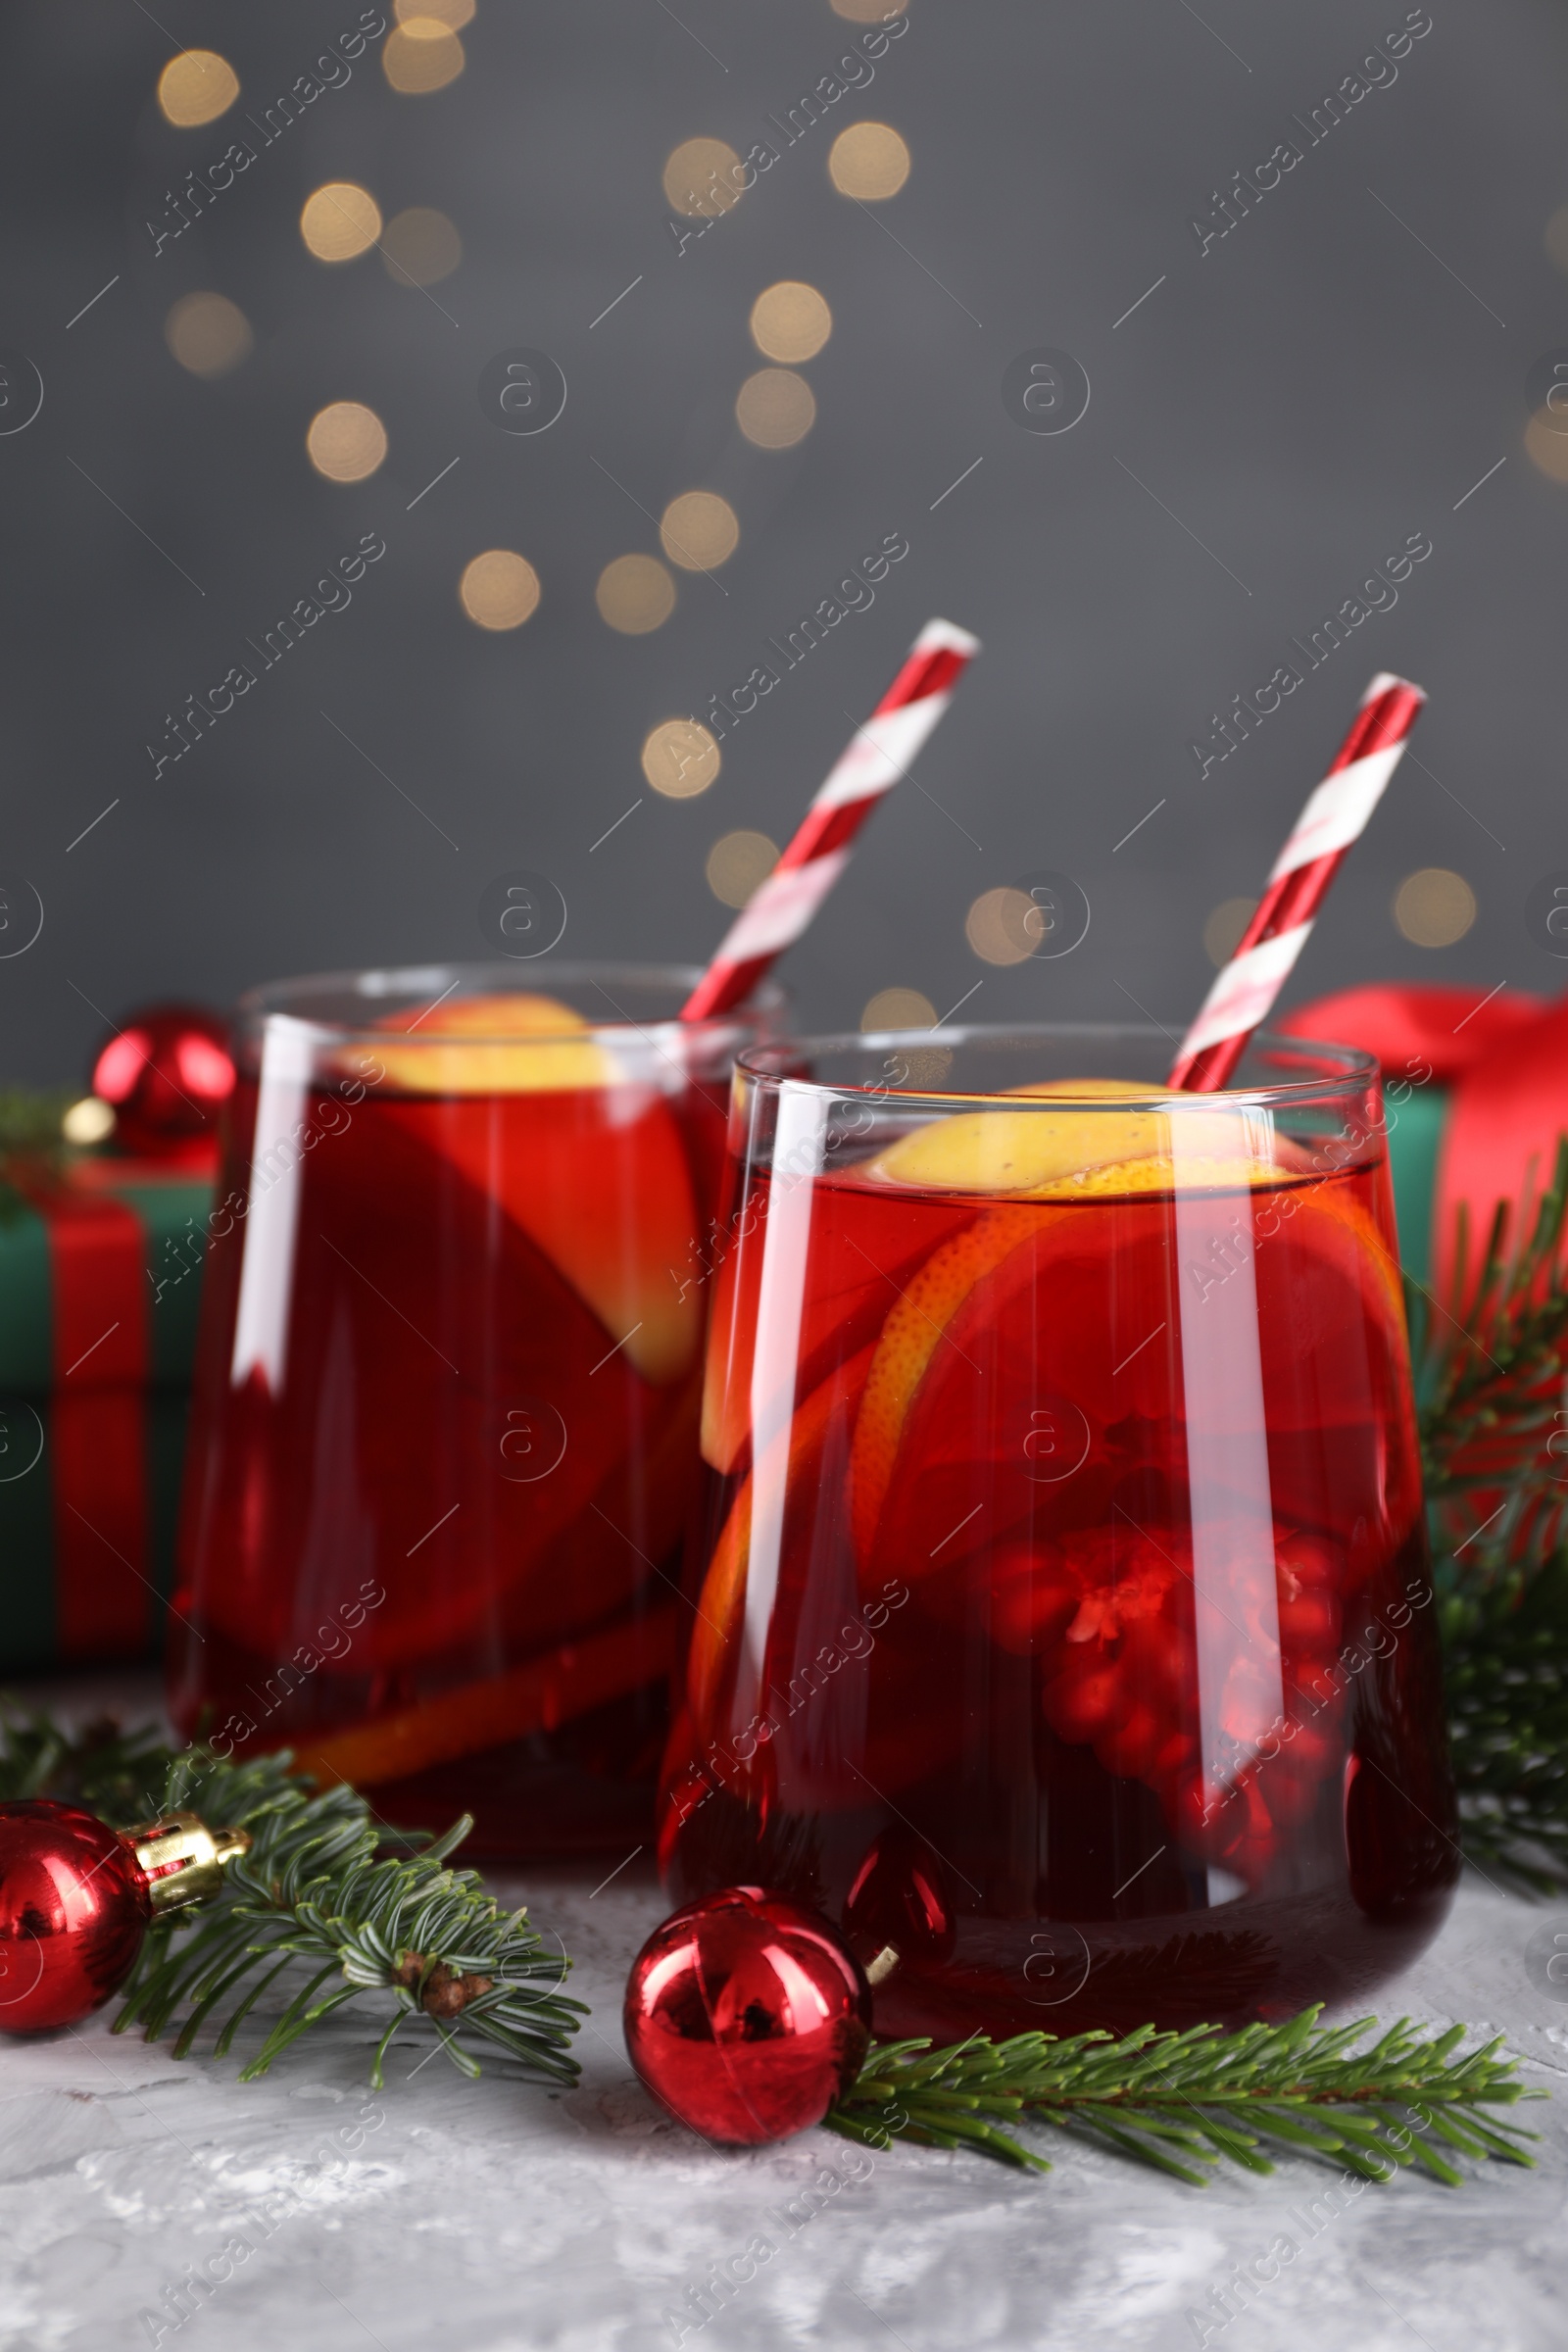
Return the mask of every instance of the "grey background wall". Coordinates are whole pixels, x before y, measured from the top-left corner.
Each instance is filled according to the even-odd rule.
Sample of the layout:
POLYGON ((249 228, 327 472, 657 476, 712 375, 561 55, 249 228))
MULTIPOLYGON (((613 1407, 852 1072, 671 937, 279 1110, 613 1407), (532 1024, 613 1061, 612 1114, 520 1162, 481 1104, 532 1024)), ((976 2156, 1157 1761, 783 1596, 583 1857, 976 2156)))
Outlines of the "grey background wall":
POLYGON ((1406 16, 1398 0, 911 0, 905 36, 725 216, 680 249, 660 179, 672 149, 703 134, 746 152, 867 29, 808 0, 478 0, 458 78, 418 98, 388 85, 381 37, 176 238, 168 198, 358 21, 355 1, 12 0, 0 27, 0 164, 6 183, 0 343, 40 371, 42 411, 0 440, 6 614, 0 724, 0 872, 40 894, 42 935, 0 966, 1 1077, 74 1077, 107 1015, 158 994, 228 997, 284 971, 481 954, 478 899, 502 868, 544 870, 570 907, 564 952, 700 958, 729 919, 704 881, 711 842, 738 827, 782 839, 928 613, 972 626, 986 651, 917 774, 894 795, 790 973, 809 1021, 853 1024, 873 991, 898 983, 982 1015, 1186 1016, 1206 985, 1205 919, 1258 882, 1373 669, 1404 669, 1433 692, 1415 748, 1319 926, 1295 994, 1386 974, 1553 989, 1565 975, 1525 922, 1531 884, 1567 861, 1561 676, 1568 504, 1553 433, 1528 424, 1568 313, 1546 227, 1568 196, 1568 15, 1538 0, 1431 0, 1431 26, 1315 146, 1298 125, 1406 16), (910 553, 729 738, 713 788, 680 802, 648 791, 638 756, 651 725, 706 706, 887 533, 910 553), (781 277, 817 286, 836 323, 808 377, 818 421, 792 451, 758 451, 736 429, 753 300, 781 277), (595 580, 613 557, 656 552, 663 505, 689 488, 719 490, 740 518, 739 551, 712 578, 681 570, 674 614, 649 635, 616 634, 595 611, 595 580), (311 257, 297 223, 310 191, 339 178, 453 222, 463 264, 427 289, 397 283, 376 255, 331 269, 311 257), (169 713, 207 689, 367 531, 386 555, 182 760, 156 768, 169 713), (1042 866, 1072 874, 1095 916, 1073 955, 1004 969, 976 959, 963 925, 976 894, 1042 866), (485 362, 515 345, 551 353, 570 393, 548 434, 498 431, 476 397, 485 362), (1091 380, 1090 408, 1069 433, 1024 431, 1001 396, 1007 363, 1038 345, 1067 349, 1091 380), (221 292, 250 321, 252 354, 220 379, 182 369, 165 340, 170 307, 191 291, 221 292), (475 628, 456 594, 464 564, 489 547, 517 549, 539 572, 540 610, 514 632, 475 628), (387 461, 358 485, 323 480, 304 451, 310 418, 331 400, 364 401, 386 425, 387 461), (829 180, 832 140, 862 116, 898 129, 913 167, 891 202, 857 205, 829 180), (1312 670, 1290 650, 1413 533, 1432 543, 1396 597, 1312 670), (158 109, 158 74, 185 42, 221 52, 242 84, 229 116, 179 130, 158 109), (1466 877, 1478 914, 1453 946, 1411 945, 1389 912, 1399 880, 1432 865, 1466 877), (1204 776, 1191 741, 1287 661, 1303 683, 1204 776), (1289 138, 1302 160, 1204 251, 1189 220, 1289 138))

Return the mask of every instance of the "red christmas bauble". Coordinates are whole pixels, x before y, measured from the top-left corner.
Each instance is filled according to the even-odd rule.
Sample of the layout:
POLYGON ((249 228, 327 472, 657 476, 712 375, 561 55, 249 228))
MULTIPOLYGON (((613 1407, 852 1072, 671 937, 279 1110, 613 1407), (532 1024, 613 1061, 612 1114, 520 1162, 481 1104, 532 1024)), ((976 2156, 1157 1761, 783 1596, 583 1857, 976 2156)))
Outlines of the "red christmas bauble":
POLYGON ((679 1910, 649 1938, 631 1968, 624 2007, 624 2038, 641 2081, 675 2116, 710 2141, 736 2145, 769 2144, 817 2124, 856 2078, 870 2042, 871 1995, 860 1966, 824 1919, 787 1898, 753 1886, 719 1892, 679 1910))
POLYGON ((116 1110, 116 1140, 128 1151, 145 1155, 187 1156, 209 1142, 216 1130, 219 1113, 236 1082, 224 1021, 207 1008, 183 1004, 162 1004, 133 1012, 98 1052, 92 1072, 92 1091, 116 1110))
POLYGON ((19 2033, 74 2024, 101 2005, 122 1984, 136 1958, 152 1910, 145 1874, 132 1847, 91 1813, 53 1800, 33 1799, 0 1805, 0 2032, 19 2033))

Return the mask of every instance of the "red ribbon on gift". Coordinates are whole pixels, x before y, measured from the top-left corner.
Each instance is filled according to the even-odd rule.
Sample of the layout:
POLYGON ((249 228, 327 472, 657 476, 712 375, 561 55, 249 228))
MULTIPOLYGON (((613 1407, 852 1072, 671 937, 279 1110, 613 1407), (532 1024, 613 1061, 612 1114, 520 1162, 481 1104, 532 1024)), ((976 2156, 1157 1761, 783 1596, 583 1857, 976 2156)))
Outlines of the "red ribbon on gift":
POLYGON ((12 1178, 45 1225, 50 1255, 53 1364, 49 1418, 57 1646, 63 1659, 77 1660, 140 1652, 147 1641, 150 1618, 146 1400, 150 1349, 143 1235, 135 1214, 120 1200, 14 1173, 12 1178))
POLYGON ((1452 1278, 1460 1204, 1468 1208, 1471 1271, 1497 1204, 1538 1196, 1552 1174, 1558 1135, 1568 1134, 1568 999, 1548 1000, 1505 989, 1479 1001, 1471 989, 1424 984, 1380 984, 1343 991, 1296 1008, 1276 1024, 1289 1034, 1355 1046, 1377 1056, 1387 1081, 1404 1078, 1446 1086, 1451 1093, 1438 1158, 1434 1202, 1434 1287, 1443 1298, 1452 1278))

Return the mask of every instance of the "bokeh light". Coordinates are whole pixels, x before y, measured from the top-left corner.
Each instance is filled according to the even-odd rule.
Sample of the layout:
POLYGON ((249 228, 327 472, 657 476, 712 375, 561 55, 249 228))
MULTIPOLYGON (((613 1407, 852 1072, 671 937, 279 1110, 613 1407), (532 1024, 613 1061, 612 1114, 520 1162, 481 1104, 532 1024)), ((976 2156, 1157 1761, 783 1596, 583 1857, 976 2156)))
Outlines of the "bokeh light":
POLYGON ((829 154, 829 174, 836 189, 843 195, 864 202, 883 202, 898 193, 908 177, 911 157, 905 141, 889 124, 863 121, 845 129, 834 142, 829 154))
POLYGON ((462 244, 456 227, 444 214, 431 208, 414 207, 399 213, 387 225, 381 246, 384 265, 395 282, 417 288, 432 284, 451 274, 462 263, 462 244))
POLYGON ((727 501, 714 493, 694 490, 676 498, 665 508, 661 524, 661 541, 663 553, 670 562, 688 570, 710 570, 722 564, 734 552, 740 538, 738 517, 727 501))
POLYGON ((720 770, 721 758, 717 742, 710 730, 693 719, 669 719, 651 729, 641 749, 642 771, 652 788, 668 798, 680 799, 698 796, 714 782, 720 770))
POLYGON ((387 36, 382 53, 383 72, 390 85, 402 95, 429 94, 446 86, 463 73, 466 58, 461 40, 439 18, 427 12, 411 16, 387 36))
POLYGON ((1544 240, 1546 254, 1558 270, 1568 275, 1568 204, 1553 212, 1547 223, 1544 240))
POLYGON ((116 1123, 116 1114, 112 1105, 97 1096, 89 1096, 70 1104, 61 1118, 61 1135, 67 1143, 80 1147, 91 1146, 103 1142, 113 1133, 116 1123))
POLYGON ((923 993, 909 988, 894 986, 880 990, 868 1001, 861 1013, 859 1027, 862 1032, 930 1028, 935 1026, 938 1017, 935 1006, 923 993))
POLYGON ((203 125, 223 115, 239 96, 240 83, 231 66, 218 53, 208 50, 186 50, 167 63, 159 78, 158 103, 167 120, 174 126, 189 128, 203 125))
POLYGON ((1211 963, 1218 969, 1230 959, 1259 903, 1253 898, 1236 897, 1221 902, 1210 913, 1203 926, 1202 939, 1205 952, 1211 963))
POLYGON ((709 888, 720 903, 736 909, 744 907, 777 863, 780 849, 765 835, 758 831, 738 830, 726 833, 713 843, 704 866, 709 888))
POLYGON ((728 212, 740 199, 742 191, 739 182, 740 159, 735 150, 722 140, 698 136, 676 147, 665 162, 662 177, 663 195, 673 211, 687 218, 714 219, 728 212))
POLYGON ((815 398, 805 378, 786 368, 768 368, 757 371, 744 382, 736 401, 736 418, 744 435, 758 447, 774 450, 793 447, 803 439, 814 423, 816 412, 815 398))
POLYGON ((596 589, 596 602, 601 615, 610 626, 623 634, 644 634, 660 628, 673 611, 676 599, 675 583, 667 568, 655 558, 637 553, 612 560, 601 572, 596 589))
POLYGON ((983 960, 1001 966, 1022 962, 1035 953, 1043 937, 1038 905, 1026 892, 1008 885, 984 891, 971 905, 965 919, 965 935, 973 952, 983 960))
POLYGON ((863 24, 881 23, 890 17, 905 14, 906 0, 830 0, 835 14, 848 21, 863 24))
POLYGON ((356 259, 371 248, 382 234, 382 215, 373 197, 360 184, 344 181, 325 182, 307 199, 300 216, 300 230, 306 246, 316 258, 330 265, 356 259))
POLYGON ((538 575, 530 562, 513 550, 491 549, 473 558, 465 567, 459 585, 459 597, 469 618, 486 631, 508 631, 520 625, 530 617, 539 605, 541 592, 538 575))
POLYGON ((1431 867, 1416 870, 1399 885, 1392 907, 1396 927, 1408 942, 1426 948, 1443 948, 1454 944, 1468 932, 1476 919, 1477 904, 1473 890, 1463 876, 1449 869, 1431 867))
POLYGON ((253 333, 243 312, 222 294, 197 290, 180 298, 172 307, 165 320, 165 339, 176 363, 192 373, 205 378, 215 378, 227 372, 246 359, 253 348, 253 333))
POLYGON ((371 409, 358 402, 346 401, 329 404, 315 416, 307 432, 307 449, 314 467, 326 478, 345 483, 363 480, 379 468, 387 454, 387 436, 381 420, 371 409))
POLYGON ((751 312, 750 325, 753 339, 764 356, 774 361, 794 365, 810 360, 823 348, 832 332, 833 320, 829 304, 815 288, 802 281, 784 280, 771 285, 759 296, 751 312))
POLYGON ((410 24, 417 20, 435 21, 452 31, 459 31, 473 20, 476 0, 396 0, 394 14, 399 24, 410 24))

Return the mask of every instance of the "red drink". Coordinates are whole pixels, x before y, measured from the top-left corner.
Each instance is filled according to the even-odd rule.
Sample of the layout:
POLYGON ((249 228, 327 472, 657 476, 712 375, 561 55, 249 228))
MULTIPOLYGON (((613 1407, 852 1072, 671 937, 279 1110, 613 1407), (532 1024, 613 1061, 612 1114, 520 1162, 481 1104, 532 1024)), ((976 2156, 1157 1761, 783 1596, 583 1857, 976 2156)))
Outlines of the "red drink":
MULTIPOLYGON (((1424 1944, 1445 1912, 1458 1867, 1407 1357, 1375 1081, 1354 1057, 1308 1049, 1253 1056, 1254 1095, 1172 1108, 1083 1101, 958 1109, 884 1087, 855 1109, 854 1055, 825 1057, 838 1088, 778 1082, 775 1056, 752 1054, 732 1131, 750 1139, 711 1340, 704 1448, 711 1462, 710 1542, 664 1810, 662 1845, 671 1891, 683 1898, 729 1882, 772 1884, 840 1917, 878 1968, 877 2030, 938 2036, 1277 2017, 1314 1998, 1353 1999, 1424 1944)), ((922 1054, 979 1096, 1049 1060, 1050 1032, 922 1054)), ((1111 1055, 1104 1038, 1072 1046, 1073 1061, 1111 1055)))
MULTIPOLYGON (((497 975, 436 1005, 445 975, 418 975, 368 1003, 342 984, 313 983, 266 1002, 242 1059, 210 1257, 171 1675, 175 1718, 233 1755, 286 1742, 319 1770, 370 1786, 388 1819, 444 1824, 465 1807, 476 1814, 478 1849, 497 1854, 623 1850, 647 1832, 676 1637, 674 1583, 696 1478, 703 1308, 699 1254, 721 1152, 728 1057, 750 1031, 731 1021, 687 1036, 668 1021, 686 978, 605 970, 607 998, 651 1025, 592 1029, 563 1002, 497 994, 497 975)), ((556 967, 552 996, 590 1004, 595 976, 556 967)))

